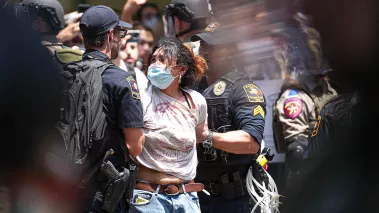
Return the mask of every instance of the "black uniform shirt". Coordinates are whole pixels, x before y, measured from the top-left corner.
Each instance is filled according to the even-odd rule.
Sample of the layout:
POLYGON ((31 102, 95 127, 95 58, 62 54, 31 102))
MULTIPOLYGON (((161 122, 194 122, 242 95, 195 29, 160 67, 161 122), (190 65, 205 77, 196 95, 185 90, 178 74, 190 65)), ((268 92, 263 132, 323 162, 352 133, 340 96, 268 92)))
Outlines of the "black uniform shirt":
POLYGON ((231 100, 232 125, 233 125, 239 130, 243 130, 256 139, 256 141, 260 144, 263 138, 264 128, 265 124, 266 106, 266 102, 264 96, 262 92, 256 85, 251 82, 247 80, 243 80, 236 82, 231 91, 229 96, 231 100))
MULTIPOLYGON (((103 85, 103 96, 104 110, 107 117, 108 129, 110 132, 110 138, 111 146, 117 154, 123 155, 120 149, 120 143, 122 149, 125 150, 126 148, 122 131, 125 128, 143 128, 143 116, 142 105, 140 99, 140 95, 135 81, 131 75, 115 65, 112 65, 106 69, 102 75, 103 85)), ((83 55, 89 55, 101 60, 110 61, 108 57, 104 53, 94 50, 87 50, 83 55)))

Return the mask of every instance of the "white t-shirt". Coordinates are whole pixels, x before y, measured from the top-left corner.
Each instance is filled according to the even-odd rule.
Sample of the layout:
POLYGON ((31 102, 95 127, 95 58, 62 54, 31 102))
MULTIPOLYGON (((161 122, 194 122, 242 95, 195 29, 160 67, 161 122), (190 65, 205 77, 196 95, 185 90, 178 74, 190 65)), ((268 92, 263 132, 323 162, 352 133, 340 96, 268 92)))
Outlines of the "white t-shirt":
POLYGON ((136 76, 137 85, 139 90, 143 90, 148 87, 148 82, 149 82, 145 74, 139 69, 135 67, 134 69, 136 76))
POLYGON ((199 93, 193 90, 187 89, 183 90, 190 95, 195 105, 195 109, 189 109, 187 103, 181 103, 163 93, 156 87, 150 85, 147 89, 140 91, 144 114, 144 127, 145 141, 143 151, 137 158, 142 165, 148 168, 162 172, 188 181, 194 179, 196 175, 196 168, 198 164, 196 146, 196 134, 195 130, 196 126, 206 121, 207 117, 207 106, 204 97, 199 93))

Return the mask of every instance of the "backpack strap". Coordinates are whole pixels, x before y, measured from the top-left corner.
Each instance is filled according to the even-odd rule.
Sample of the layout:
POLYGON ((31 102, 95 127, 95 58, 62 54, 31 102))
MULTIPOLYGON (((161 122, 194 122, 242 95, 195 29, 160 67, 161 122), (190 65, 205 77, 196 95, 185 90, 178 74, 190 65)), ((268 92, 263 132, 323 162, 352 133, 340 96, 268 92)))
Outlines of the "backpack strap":
POLYGON ((96 71, 99 71, 101 75, 102 75, 105 70, 113 64, 109 59, 107 60, 97 58, 89 55, 85 55, 84 57, 83 55, 83 59, 80 63, 81 66, 87 66, 94 67, 96 71))

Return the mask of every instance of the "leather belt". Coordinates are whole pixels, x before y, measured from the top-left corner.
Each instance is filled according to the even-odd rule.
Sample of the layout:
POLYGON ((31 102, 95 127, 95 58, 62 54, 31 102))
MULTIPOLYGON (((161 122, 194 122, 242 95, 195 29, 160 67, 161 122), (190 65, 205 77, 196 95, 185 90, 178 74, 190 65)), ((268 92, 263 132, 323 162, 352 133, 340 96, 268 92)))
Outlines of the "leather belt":
MULTIPOLYGON (((165 194, 171 196, 172 196, 186 192, 198 192, 203 190, 204 189, 204 185, 200 183, 194 183, 194 181, 190 181, 189 183, 175 185, 177 184, 160 185, 160 188, 158 192, 160 194, 165 194)), ((151 192, 156 192, 159 185, 159 184, 143 182, 137 182, 135 188, 138 189, 151 192)))

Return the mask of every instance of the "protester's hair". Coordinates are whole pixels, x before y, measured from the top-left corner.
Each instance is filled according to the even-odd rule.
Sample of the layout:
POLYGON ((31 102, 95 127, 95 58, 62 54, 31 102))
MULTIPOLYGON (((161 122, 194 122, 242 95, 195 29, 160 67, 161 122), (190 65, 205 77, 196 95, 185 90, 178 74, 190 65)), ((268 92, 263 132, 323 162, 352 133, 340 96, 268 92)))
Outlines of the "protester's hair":
POLYGON ((175 64, 176 65, 183 65, 187 67, 186 73, 182 76, 181 80, 180 87, 187 87, 201 80, 204 72, 208 67, 206 62, 204 58, 200 56, 195 56, 192 50, 192 47, 184 46, 178 39, 172 38, 162 38, 158 43, 152 50, 153 54, 156 50, 160 50, 164 59, 168 59, 169 65, 175 64))
POLYGON ((83 43, 85 48, 88 49, 92 47, 95 47, 99 48, 103 46, 105 42, 106 37, 106 33, 93 37, 83 37, 83 43))
POLYGON ((153 3, 146 3, 142 5, 138 10, 135 15, 134 19, 138 21, 143 21, 141 20, 142 18, 142 12, 145 8, 150 7, 151 7, 157 10, 159 15, 160 13, 160 9, 157 4, 153 3))

